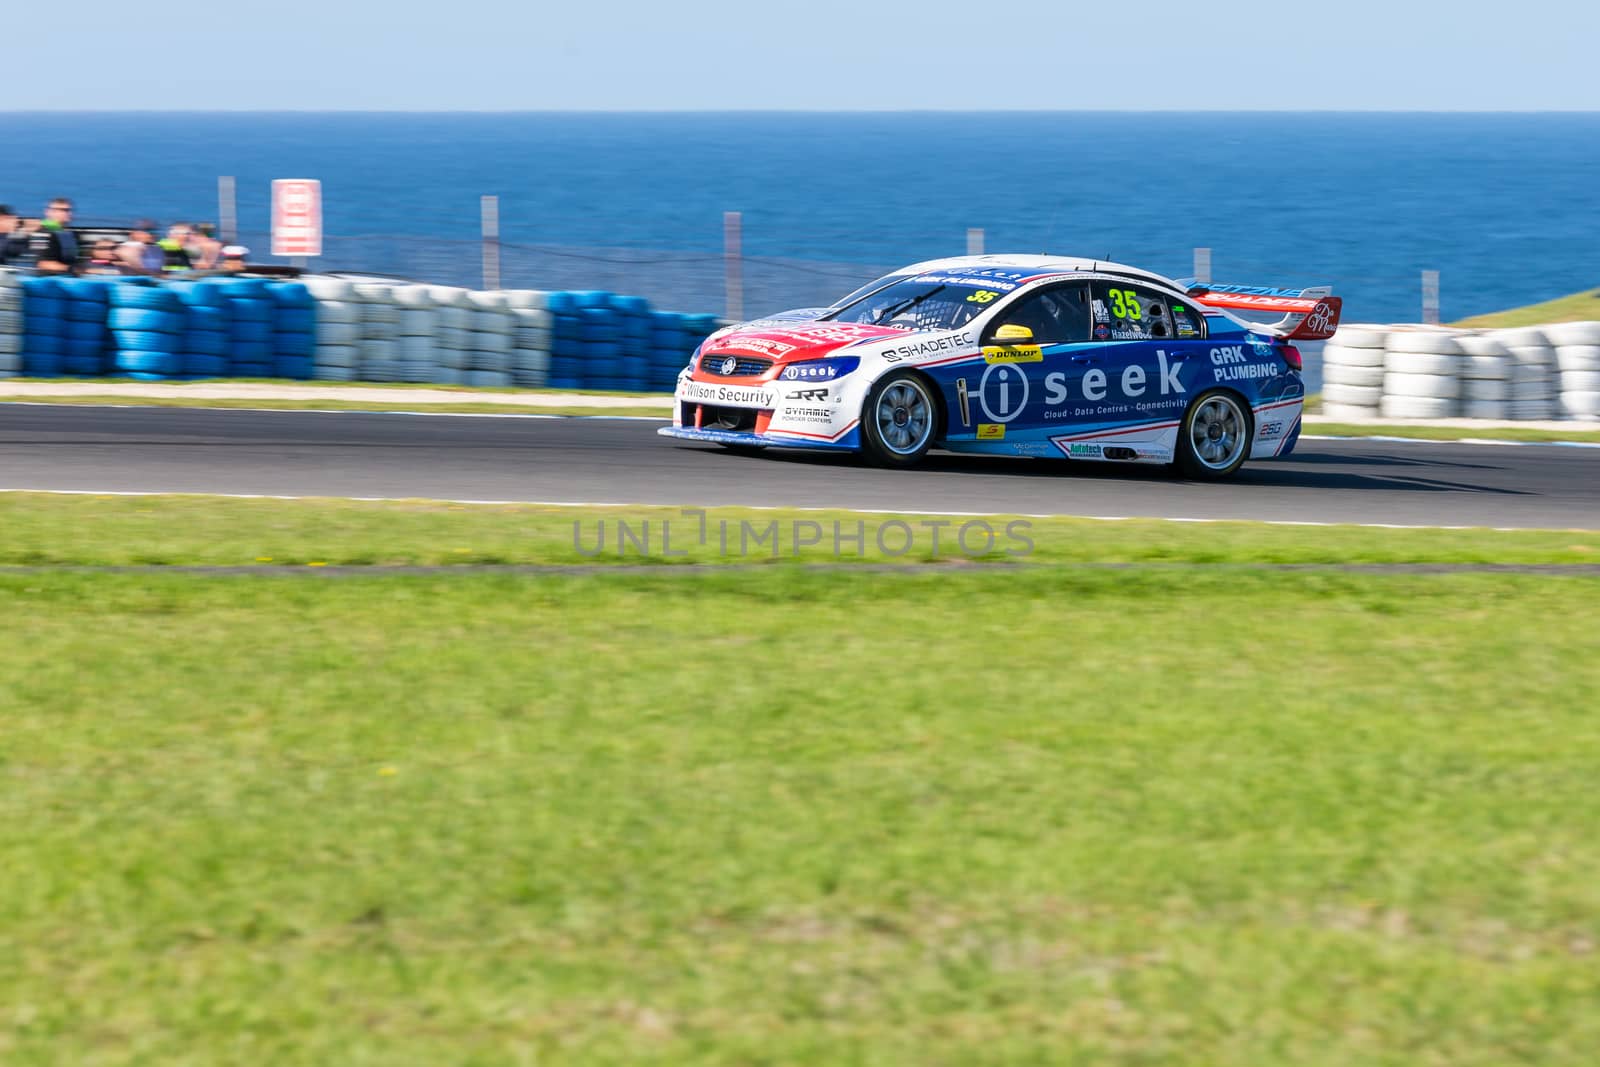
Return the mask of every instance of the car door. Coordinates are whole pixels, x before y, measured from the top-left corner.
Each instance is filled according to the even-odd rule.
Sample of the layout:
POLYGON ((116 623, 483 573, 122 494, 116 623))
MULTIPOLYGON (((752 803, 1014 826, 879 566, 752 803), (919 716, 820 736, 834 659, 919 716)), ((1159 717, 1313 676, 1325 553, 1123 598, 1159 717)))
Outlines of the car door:
POLYGON ((1191 307, 1171 299, 1160 290, 1118 278, 1099 278, 1091 283, 1093 334, 1104 341, 1097 366, 1100 373, 1084 383, 1088 409, 1082 425, 1099 429, 1129 428, 1116 434, 1118 441, 1136 445, 1142 441, 1158 452, 1171 436, 1170 430, 1187 408, 1204 339, 1204 318, 1191 307))
POLYGON ((1024 293, 987 323, 980 341, 986 364, 975 387, 977 414, 984 416, 977 424, 977 438, 1023 440, 1064 415, 1070 398, 1081 395, 1081 379, 1092 364, 1100 345, 1091 339, 1089 291, 1085 282, 1067 282, 1024 293), (1026 327, 1032 339, 1018 342, 1003 336, 1005 327, 1026 327))

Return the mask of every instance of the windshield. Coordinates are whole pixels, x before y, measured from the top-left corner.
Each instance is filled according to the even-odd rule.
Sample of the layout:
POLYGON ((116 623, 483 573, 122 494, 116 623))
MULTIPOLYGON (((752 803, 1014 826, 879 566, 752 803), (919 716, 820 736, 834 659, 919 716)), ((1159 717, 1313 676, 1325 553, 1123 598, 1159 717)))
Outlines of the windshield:
POLYGON ((982 279, 926 275, 896 283, 871 293, 828 317, 833 321, 879 325, 890 325, 923 330, 946 330, 960 328, 1016 286, 1006 283, 988 284, 982 279))
POLYGON ((847 307, 869 294, 882 288, 892 282, 916 276, 901 272, 880 277, 833 302, 829 307, 838 308, 847 307))

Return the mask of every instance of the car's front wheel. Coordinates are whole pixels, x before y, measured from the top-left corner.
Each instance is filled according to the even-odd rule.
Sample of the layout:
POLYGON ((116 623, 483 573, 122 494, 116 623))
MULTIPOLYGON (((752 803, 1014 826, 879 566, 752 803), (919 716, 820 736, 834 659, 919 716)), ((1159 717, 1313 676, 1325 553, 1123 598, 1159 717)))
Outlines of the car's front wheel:
POLYGON ((1177 466, 1185 476, 1205 480, 1218 480, 1232 476, 1243 463, 1249 451, 1251 426, 1248 413, 1242 401, 1233 393, 1217 390, 1201 395, 1188 410, 1180 427, 1177 451, 1177 466))
POLYGON ((863 412, 861 427, 863 453, 870 462, 884 467, 907 467, 919 462, 932 446, 938 431, 939 411, 932 389, 925 379, 908 370, 896 370, 888 373, 876 383, 869 393, 863 412))

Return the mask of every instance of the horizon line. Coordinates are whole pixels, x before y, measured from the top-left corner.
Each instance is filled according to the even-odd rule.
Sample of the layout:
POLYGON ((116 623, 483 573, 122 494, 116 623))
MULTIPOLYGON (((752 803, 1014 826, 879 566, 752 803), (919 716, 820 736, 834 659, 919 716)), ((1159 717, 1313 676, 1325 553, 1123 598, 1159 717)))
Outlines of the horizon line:
POLYGON ((557 115, 966 115, 982 114, 1031 115, 1169 114, 1178 115, 1600 115, 1600 107, 1489 108, 1345 108, 1341 107, 1189 109, 1161 107, 1053 108, 818 108, 806 107, 728 108, 459 108, 428 109, 384 108, 269 108, 243 107, 199 109, 189 108, 136 108, 114 109, 44 107, 40 108, 0 108, 2 116, 65 115, 557 115))

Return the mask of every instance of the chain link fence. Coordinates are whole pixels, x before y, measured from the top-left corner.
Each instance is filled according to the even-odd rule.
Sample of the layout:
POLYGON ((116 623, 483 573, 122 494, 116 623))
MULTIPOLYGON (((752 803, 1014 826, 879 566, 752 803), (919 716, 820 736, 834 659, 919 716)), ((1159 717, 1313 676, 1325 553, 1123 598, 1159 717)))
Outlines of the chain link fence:
MULTIPOLYGON (((605 290, 645 297, 658 309, 722 315, 727 309, 728 260, 721 252, 497 243, 499 284, 506 289, 605 290)), ((314 270, 381 273, 432 283, 478 288, 484 284, 484 242, 480 239, 369 235, 325 238, 323 256, 310 262, 314 270)), ((745 317, 791 308, 828 304, 863 284, 904 264, 896 263, 860 263, 744 255, 736 260, 745 317)), ((240 234, 240 240, 255 251, 271 248, 270 236, 263 233, 240 234)), ((254 260, 269 259, 257 251, 254 260)))

